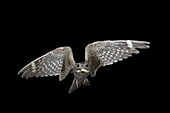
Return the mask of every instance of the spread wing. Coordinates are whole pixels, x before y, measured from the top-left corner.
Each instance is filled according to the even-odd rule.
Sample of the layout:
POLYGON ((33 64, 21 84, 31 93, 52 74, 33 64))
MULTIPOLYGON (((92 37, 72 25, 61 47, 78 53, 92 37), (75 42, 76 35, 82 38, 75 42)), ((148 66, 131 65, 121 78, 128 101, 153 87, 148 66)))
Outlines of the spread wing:
POLYGON ((59 47, 52 51, 51 51, 44 55, 36 59, 21 69, 18 73, 19 74, 23 74, 20 76, 27 78, 34 77, 32 76, 38 77, 51 76, 55 75, 59 75, 59 79, 60 81, 64 79, 73 67, 75 63, 73 56, 72 49, 69 47, 59 47))
POLYGON ((140 52, 136 49, 145 49, 149 48, 149 45, 146 45, 151 43, 145 41, 127 40, 121 40, 111 41, 107 40, 109 41, 98 41, 90 44, 86 46, 85 51, 85 61, 88 62, 90 69, 90 74, 92 77, 96 75, 96 72, 99 67, 103 66, 110 65, 117 62, 127 58, 131 56, 132 56, 133 52, 134 54, 138 54, 140 52))

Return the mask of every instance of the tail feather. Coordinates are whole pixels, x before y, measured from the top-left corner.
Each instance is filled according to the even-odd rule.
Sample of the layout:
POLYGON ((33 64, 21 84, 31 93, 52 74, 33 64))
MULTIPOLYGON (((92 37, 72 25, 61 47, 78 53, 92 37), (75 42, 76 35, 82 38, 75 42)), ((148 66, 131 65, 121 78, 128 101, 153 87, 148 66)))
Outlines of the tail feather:
POLYGON ((80 88, 81 84, 81 83, 78 79, 74 78, 74 79, 68 93, 72 93, 73 92, 79 88, 80 88))

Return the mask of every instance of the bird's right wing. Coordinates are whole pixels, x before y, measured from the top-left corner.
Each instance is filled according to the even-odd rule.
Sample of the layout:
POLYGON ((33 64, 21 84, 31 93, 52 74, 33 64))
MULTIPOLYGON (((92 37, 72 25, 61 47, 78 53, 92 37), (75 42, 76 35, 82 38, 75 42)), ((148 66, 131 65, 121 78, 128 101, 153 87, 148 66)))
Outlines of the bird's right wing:
POLYGON ((86 46, 85 53, 85 60, 89 65, 90 70, 90 74, 92 77, 96 75, 96 72, 99 67, 103 66, 110 65, 117 62, 127 58, 131 56, 133 55, 131 54, 137 54, 140 52, 136 49, 145 49, 149 48, 149 45, 146 45, 151 43, 145 41, 127 40, 120 40, 112 41, 108 40, 106 41, 98 41, 90 44, 86 46))
POLYGON ((61 47, 54 49, 56 50, 51 51, 44 55, 38 58, 27 65, 21 69, 18 73, 19 74, 23 74, 20 76, 27 78, 35 76, 36 77, 41 77, 48 76, 59 75, 59 79, 60 81, 64 79, 73 67, 75 63, 73 56, 72 50, 71 48, 66 46, 67 47, 61 47))

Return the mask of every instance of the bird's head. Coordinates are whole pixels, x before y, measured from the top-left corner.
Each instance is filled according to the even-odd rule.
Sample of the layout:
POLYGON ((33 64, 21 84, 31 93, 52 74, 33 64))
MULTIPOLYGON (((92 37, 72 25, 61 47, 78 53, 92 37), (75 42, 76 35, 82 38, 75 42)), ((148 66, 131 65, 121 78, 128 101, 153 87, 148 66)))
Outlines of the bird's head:
POLYGON ((87 78, 87 77, 89 74, 89 65, 86 63, 82 62, 80 63, 76 63, 73 70, 74 72, 74 77, 80 80, 81 81, 82 81, 87 78))
POLYGON ((74 68, 74 72, 79 73, 89 73, 89 65, 86 63, 82 62, 80 63, 76 63, 74 68))

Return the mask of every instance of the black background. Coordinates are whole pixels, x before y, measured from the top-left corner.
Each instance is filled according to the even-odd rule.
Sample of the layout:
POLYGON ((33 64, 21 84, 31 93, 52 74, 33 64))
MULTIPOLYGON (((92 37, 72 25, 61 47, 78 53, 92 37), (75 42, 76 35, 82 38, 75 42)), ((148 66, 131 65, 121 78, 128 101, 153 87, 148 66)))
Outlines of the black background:
POLYGON ((119 103, 123 102, 127 104, 132 102, 133 104, 141 102, 147 104, 150 102, 154 101, 154 95, 153 91, 157 88, 156 77, 153 70, 157 71, 156 70, 155 66, 155 61, 154 56, 152 52, 154 43, 150 38, 151 37, 159 38, 159 33, 142 32, 138 31, 124 32, 126 31, 118 32, 84 32, 80 33, 74 32, 70 33, 67 32, 62 35, 57 35, 57 32, 50 34, 50 31, 44 31, 39 31, 35 33, 25 31, 23 35, 28 38, 23 38, 20 42, 15 55, 13 55, 17 58, 16 60, 14 73, 10 75, 12 83, 10 85, 12 97, 22 98, 25 101, 31 101, 35 102, 44 101, 52 101, 57 104, 64 101, 72 103, 72 101, 76 102, 81 103, 87 102, 94 103, 103 104, 104 103, 100 101, 112 102, 113 101, 119 103), (21 68, 31 61, 40 56, 58 47, 65 46, 69 46, 72 48, 74 56, 76 62, 84 61, 84 51, 86 45, 95 41, 104 40, 121 40, 119 39, 129 40, 127 39, 138 40, 142 40, 151 42, 151 48, 146 50, 140 50, 140 54, 136 55, 125 60, 114 64, 110 66, 102 67, 98 70, 95 78, 89 78, 92 84, 88 87, 82 87, 71 94, 67 93, 69 89, 73 79, 73 75, 69 74, 62 82, 59 83, 58 76, 54 77, 35 78, 25 79, 21 78, 17 73, 21 68))
POLYGON ((160 25, 155 18, 159 15, 151 11, 144 12, 140 11, 133 12, 129 11, 119 11, 112 14, 109 13, 93 12, 89 16, 86 12, 76 13, 69 12, 69 13, 59 15, 58 13, 54 14, 53 12, 43 10, 39 11, 38 9, 32 11, 28 9, 24 10, 19 9, 12 12, 11 18, 14 18, 9 21, 9 28, 11 32, 7 33, 6 39, 12 43, 10 47, 7 52, 8 57, 10 57, 10 67, 5 71, 8 79, 5 82, 5 93, 7 105, 17 105, 16 109, 22 107, 26 109, 39 107, 41 109, 50 106, 54 109, 67 109, 74 110, 80 107, 82 111, 92 108, 98 109, 107 106, 104 110, 109 110, 113 107, 122 110, 122 109, 127 109, 140 108, 138 109, 150 108, 158 101, 156 98, 159 87, 158 76, 154 74, 160 68, 156 65, 161 62, 158 60, 159 54, 154 54, 159 50, 161 34, 158 28, 160 25), (21 68, 33 60, 58 47, 69 46, 72 48, 74 57, 76 62, 80 62, 84 61, 85 49, 86 45, 93 42, 104 40, 133 40, 150 41, 150 49, 144 50, 140 50, 140 54, 136 55, 120 62, 114 64, 110 66, 102 67, 97 71, 96 77, 89 78, 92 84, 88 87, 83 86, 71 94, 67 94, 73 79, 73 75, 69 74, 62 82, 59 83, 58 76, 39 78, 22 79, 17 73, 21 68), (11 42, 15 39, 15 42, 11 42))

